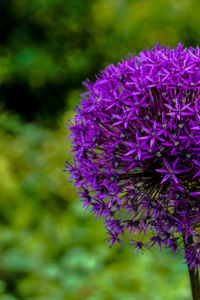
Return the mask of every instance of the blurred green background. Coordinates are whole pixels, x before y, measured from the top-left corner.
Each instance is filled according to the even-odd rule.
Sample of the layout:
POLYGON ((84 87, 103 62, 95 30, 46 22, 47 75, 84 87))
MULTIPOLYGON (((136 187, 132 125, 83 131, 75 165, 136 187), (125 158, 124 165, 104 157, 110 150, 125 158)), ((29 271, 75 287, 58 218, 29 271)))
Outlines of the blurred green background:
POLYGON ((135 251, 129 247, 121 248, 117 245, 110 249, 106 244, 103 220, 95 221, 93 216, 82 209, 81 204, 71 183, 66 182, 66 174, 62 172, 66 159, 72 159, 68 153, 70 146, 66 138, 65 124, 73 115, 73 108, 80 99, 79 94, 83 91, 81 82, 87 78, 94 80, 96 74, 108 64, 115 63, 130 53, 136 53, 159 42, 163 45, 175 47, 179 41, 188 46, 195 46, 199 43, 200 35, 199 17, 200 2, 193 0, 143 0, 137 1, 121 0, 0 0, 0 160, 0 300, 24 299, 29 300, 122 300, 170 300, 187 300, 191 299, 186 267, 180 257, 173 259, 170 253, 164 251, 160 253, 158 249, 135 255, 135 251))

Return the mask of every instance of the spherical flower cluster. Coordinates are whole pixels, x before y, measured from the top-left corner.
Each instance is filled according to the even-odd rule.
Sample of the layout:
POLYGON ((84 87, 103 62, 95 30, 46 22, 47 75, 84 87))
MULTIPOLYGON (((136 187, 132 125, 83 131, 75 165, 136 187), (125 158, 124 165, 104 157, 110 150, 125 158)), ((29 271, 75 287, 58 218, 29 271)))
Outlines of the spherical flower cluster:
POLYGON ((78 189, 85 207, 91 207, 91 211, 98 217, 104 216, 106 229, 109 236, 108 241, 111 246, 117 241, 121 246, 124 240, 123 236, 126 230, 129 234, 129 242, 139 251, 157 244, 161 250, 162 245, 176 253, 178 249, 183 249, 185 260, 191 269, 200 266, 200 114, 200 48, 184 48, 180 43, 176 49, 154 46, 152 50, 145 50, 137 56, 130 56, 120 62, 116 66, 110 65, 96 77, 96 81, 92 83, 88 80, 83 84, 88 90, 81 95, 82 99, 76 110, 76 115, 68 126, 70 130, 73 147, 73 164, 67 163, 66 168, 78 189), (132 238, 139 233, 140 239, 132 238))

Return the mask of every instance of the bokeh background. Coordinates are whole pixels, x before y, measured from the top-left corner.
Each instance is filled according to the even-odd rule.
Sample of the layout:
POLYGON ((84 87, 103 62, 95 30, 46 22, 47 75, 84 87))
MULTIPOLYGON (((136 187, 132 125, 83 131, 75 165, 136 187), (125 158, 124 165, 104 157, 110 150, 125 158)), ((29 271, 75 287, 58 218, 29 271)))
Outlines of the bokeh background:
POLYGON ((200 2, 193 0, 64 0, 0 0, 0 300, 7 300, 121 300, 187 300, 191 299, 187 270, 182 258, 177 256, 174 260, 170 253, 156 249, 136 255, 135 250, 128 247, 121 248, 116 245, 111 249, 107 246, 103 220, 94 221, 94 216, 84 211, 72 184, 66 181, 66 173, 62 172, 66 159, 72 159, 69 153, 70 145, 65 138, 68 134, 64 126, 74 113, 73 108, 80 99, 79 95, 83 90, 81 82, 88 78, 94 80, 96 74, 108 64, 115 63, 130 53, 136 53, 159 42, 162 45, 174 47, 181 41, 186 46, 196 46, 200 40, 200 29, 199 22, 200 2))

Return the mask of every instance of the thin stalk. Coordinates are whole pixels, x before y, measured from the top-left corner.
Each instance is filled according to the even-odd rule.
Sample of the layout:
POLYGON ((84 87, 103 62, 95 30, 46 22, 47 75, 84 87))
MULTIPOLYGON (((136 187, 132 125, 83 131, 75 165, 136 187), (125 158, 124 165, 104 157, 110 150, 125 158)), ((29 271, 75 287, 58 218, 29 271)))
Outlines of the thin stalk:
MULTIPOLYGON (((196 274, 194 270, 195 269, 190 270, 188 265, 188 270, 190 281, 191 288, 193 300, 200 300, 200 288, 199 277, 198 268, 196 272, 196 274)), ((189 236, 188 238, 188 242, 186 245, 185 241, 185 238, 183 237, 184 242, 186 249, 188 244, 192 244, 193 242, 192 236, 189 236)))

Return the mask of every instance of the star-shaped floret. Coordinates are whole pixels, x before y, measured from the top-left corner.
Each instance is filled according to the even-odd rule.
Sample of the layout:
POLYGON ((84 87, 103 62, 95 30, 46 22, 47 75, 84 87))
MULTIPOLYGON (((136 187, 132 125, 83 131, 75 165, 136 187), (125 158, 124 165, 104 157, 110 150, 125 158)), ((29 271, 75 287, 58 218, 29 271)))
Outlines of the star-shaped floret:
POLYGON ((164 159, 164 164, 165 162, 166 169, 156 169, 156 171, 161 173, 165 174, 164 178, 162 179, 161 184, 167 181, 170 177, 174 180, 176 184, 178 184, 178 180, 175 174, 179 174, 185 172, 185 170, 180 170, 176 169, 176 167, 178 163, 179 159, 177 158, 173 164, 171 168, 170 164, 166 161, 168 160, 164 159))
POLYGON ((190 107, 191 103, 189 103, 183 106, 180 104, 179 103, 178 99, 175 99, 175 107, 172 107, 172 106, 168 104, 163 104, 173 112, 166 113, 168 114, 166 115, 175 116, 176 116, 179 121, 180 119, 181 116, 191 115, 194 114, 190 111, 191 112, 186 112, 186 108, 187 109, 190 107))
POLYGON ((141 143, 138 133, 136 131, 136 137, 135 135, 136 143, 128 142, 127 140, 126 145, 127 143, 130 147, 131 146, 132 149, 125 154, 125 156, 128 156, 136 152, 139 160, 141 160, 142 155, 142 151, 141 149, 143 145, 144 147, 144 143, 141 143))
POLYGON ((156 140, 158 140, 164 142, 164 139, 160 137, 163 134, 164 130, 159 128, 158 124, 155 119, 154 123, 153 121, 153 126, 152 130, 149 129, 143 126, 144 127, 142 127, 144 131, 149 135, 141 137, 139 138, 142 140, 150 140, 150 148, 153 148, 154 145, 156 140))

